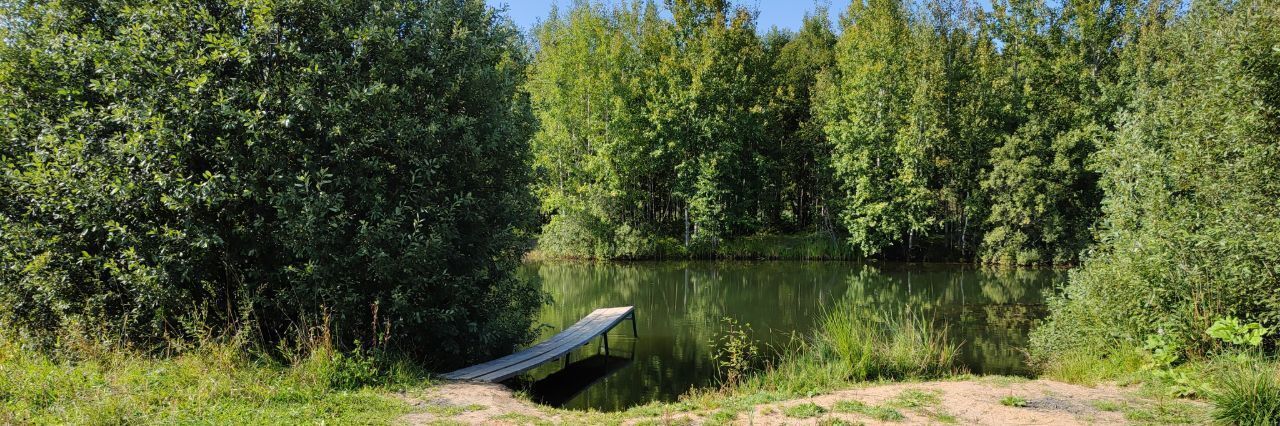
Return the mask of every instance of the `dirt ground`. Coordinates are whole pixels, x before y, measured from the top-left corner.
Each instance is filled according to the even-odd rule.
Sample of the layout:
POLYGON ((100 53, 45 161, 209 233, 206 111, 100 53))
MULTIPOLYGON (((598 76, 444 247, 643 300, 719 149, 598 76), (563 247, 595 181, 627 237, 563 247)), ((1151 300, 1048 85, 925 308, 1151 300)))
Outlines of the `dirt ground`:
POLYGON ((417 411, 401 419, 410 424, 547 424, 621 423, 626 425, 649 424, 695 424, 728 422, 745 425, 893 424, 1038 425, 1130 424, 1131 407, 1151 406, 1151 401, 1138 397, 1133 389, 1110 386, 1088 387, 1045 380, 1023 380, 996 377, 957 381, 885 384, 838 391, 812 397, 759 405, 750 410, 734 414, 730 420, 712 410, 635 416, 594 414, 546 408, 516 397, 508 388, 495 384, 453 383, 436 387, 419 396, 403 396, 417 411))

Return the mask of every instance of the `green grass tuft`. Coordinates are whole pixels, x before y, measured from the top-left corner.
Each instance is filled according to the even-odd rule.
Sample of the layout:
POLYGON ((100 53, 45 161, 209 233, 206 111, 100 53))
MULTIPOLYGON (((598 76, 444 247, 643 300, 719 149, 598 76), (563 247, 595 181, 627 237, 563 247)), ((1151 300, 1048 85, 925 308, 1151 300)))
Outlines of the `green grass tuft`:
POLYGON ((1096 352, 1075 351, 1056 354, 1042 365, 1042 377, 1068 383, 1091 386, 1106 382, 1132 383, 1138 381, 1138 375, 1147 361, 1140 351, 1131 347, 1124 347, 1109 351, 1101 356, 1096 352))
POLYGON ((1133 422, 1149 424, 1204 424, 1208 420, 1199 409, 1186 402, 1172 399, 1164 399, 1152 404, 1146 404, 1126 405, 1123 410, 1126 419, 1133 422))
POLYGON ((837 412, 863 414, 880 421, 900 421, 905 419, 905 416, 897 410, 889 407, 881 406, 870 406, 860 401, 852 400, 838 401, 833 407, 833 410, 837 412))
POLYGON ((1097 409, 1102 411, 1113 412, 1121 411, 1125 407, 1124 404, 1113 401, 1099 400, 1092 403, 1093 407, 1097 409))
POLYGON ((783 414, 788 417, 797 418, 809 418, 816 417, 828 411, 826 409, 816 404, 809 402, 789 406, 783 409, 783 414))
POLYGON ((1017 407, 1019 408, 1027 406, 1027 400, 1024 398, 1016 396, 1007 396, 1000 401, 1002 405, 1010 407, 1017 407))
POLYGON ((1240 360, 1225 361, 1226 366, 1221 368, 1215 376, 1216 390, 1209 394, 1214 406, 1213 416, 1216 421, 1226 424, 1249 425, 1280 425, 1280 364, 1247 357, 1240 360))
POLYGON ((938 405, 941 400, 939 391, 928 391, 916 389, 908 389, 903 391, 889 402, 888 405, 903 408, 913 408, 930 407, 938 405))
POLYGON ((818 340, 824 351, 834 355, 836 361, 852 380, 926 378, 936 378, 956 373, 956 358, 958 354, 958 346, 948 341, 945 325, 940 328, 917 312, 907 311, 893 313, 881 311, 875 312, 858 306, 850 300, 842 303, 825 317, 821 325, 818 340))
POLYGON ((958 422, 958 420, 955 416, 945 412, 939 411, 934 412, 930 413, 930 417, 936 421, 946 424, 953 424, 958 422))

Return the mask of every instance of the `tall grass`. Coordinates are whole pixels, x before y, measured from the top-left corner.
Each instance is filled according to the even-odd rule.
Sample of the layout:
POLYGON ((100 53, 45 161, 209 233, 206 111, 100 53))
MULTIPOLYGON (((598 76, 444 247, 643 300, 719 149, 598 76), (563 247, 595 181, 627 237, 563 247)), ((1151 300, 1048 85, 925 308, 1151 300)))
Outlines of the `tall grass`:
POLYGON ((1143 366, 1149 362, 1138 349, 1131 346, 1122 346, 1108 351, 1098 351, 1070 350, 1034 359, 1035 366, 1041 370, 1041 376, 1063 382, 1091 386, 1110 381, 1125 382, 1137 381, 1143 366))
POLYGON ((57 350, 39 347, 33 341, 0 324, 0 424, 298 424, 303 423, 386 424, 410 410, 407 404, 393 396, 391 391, 427 385, 426 375, 408 363, 386 361, 361 351, 343 353, 333 350, 330 342, 303 343, 268 356, 239 334, 184 343, 182 350, 168 354, 133 349, 105 343, 90 336, 67 335, 57 350))
POLYGON ((940 326, 918 310, 906 309, 893 311, 869 309, 845 300, 825 314, 816 331, 806 339, 796 341, 781 350, 780 360, 729 389, 723 389, 720 393, 755 394, 765 393, 782 397, 810 394, 837 389, 857 382, 877 380, 931 379, 963 373, 957 362, 959 345, 949 340, 946 326, 940 326))
POLYGON ((842 303, 824 317, 817 340, 817 349, 827 354, 826 359, 842 366, 851 380, 924 378, 937 377, 956 373, 956 361, 959 346, 949 341, 946 326, 938 326, 921 312, 909 309, 892 312, 883 310, 875 311, 849 303, 842 303))
POLYGON ((614 239, 615 246, 599 247, 592 244, 560 241, 559 236, 545 234, 535 249, 525 254, 524 259, 533 261, 550 260, 660 260, 715 259, 738 260, 857 260, 862 259, 852 246, 842 239, 816 233, 805 234, 740 236, 718 241, 699 241, 687 246, 679 239, 668 237, 636 237, 632 239, 614 239))
POLYGON ((1235 358, 1224 357, 1214 363, 1213 385, 1214 391, 1210 393, 1210 398, 1214 405, 1213 415, 1215 420, 1224 424, 1243 425, 1280 425, 1280 364, 1275 361, 1261 359, 1255 356, 1240 356, 1235 358))

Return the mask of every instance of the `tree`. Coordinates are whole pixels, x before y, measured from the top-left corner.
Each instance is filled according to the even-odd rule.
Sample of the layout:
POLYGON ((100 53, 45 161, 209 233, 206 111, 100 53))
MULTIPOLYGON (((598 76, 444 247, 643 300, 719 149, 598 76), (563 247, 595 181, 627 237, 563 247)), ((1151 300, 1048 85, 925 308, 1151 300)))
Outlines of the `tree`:
POLYGON ((2 156, 0 182, 0 300, 7 318, 32 331, 54 331, 79 324, 144 344, 214 330, 255 326, 271 341, 327 317, 339 342, 388 340, 398 348, 441 364, 456 364, 508 350, 532 337, 529 325, 542 297, 535 285, 516 279, 512 270, 527 247, 532 199, 528 191, 527 138, 532 129, 527 100, 519 92, 525 60, 515 28, 479 1, 290 1, 271 3, 157 1, 140 3, 6 2, 0 85, 2 156))
POLYGON ((1005 44, 1005 74, 997 81, 1009 94, 1002 123, 1007 133, 991 153, 991 169, 981 182, 991 201, 982 257, 985 262, 1008 264, 1072 263, 1092 239, 1090 230, 1099 213, 1100 193, 1097 188, 1097 175, 1087 167, 1087 160, 1108 133, 1119 104, 1103 96, 1103 89, 1114 81, 1114 72, 1130 1, 1068 1, 1063 8, 1050 8, 1043 0, 1009 0, 993 4, 997 38, 1005 44))
POLYGON ((769 174, 772 186, 767 193, 769 198, 778 200, 760 209, 775 215, 767 217, 766 227, 788 231, 808 230, 814 226, 816 213, 829 195, 829 150, 821 125, 813 116, 818 76, 833 66, 836 37, 832 31, 826 8, 821 6, 806 16, 799 32, 794 35, 776 35, 781 40, 765 45, 781 45, 765 55, 774 59, 772 66, 772 87, 768 96, 769 102, 767 119, 769 156, 776 158, 776 170, 769 174))
POLYGON ((944 125, 945 105, 954 94, 947 90, 946 81, 950 67, 943 38, 949 31, 947 26, 930 27, 903 2, 895 0, 854 1, 844 17, 844 29, 836 50, 836 67, 833 73, 833 95, 827 96, 821 112, 827 137, 834 149, 833 166, 843 195, 841 218, 850 235, 850 242, 869 256, 878 254, 892 246, 903 247, 903 258, 909 258, 917 237, 928 236, 941 222, 937 175, 943 150, 953 136, 944 125))

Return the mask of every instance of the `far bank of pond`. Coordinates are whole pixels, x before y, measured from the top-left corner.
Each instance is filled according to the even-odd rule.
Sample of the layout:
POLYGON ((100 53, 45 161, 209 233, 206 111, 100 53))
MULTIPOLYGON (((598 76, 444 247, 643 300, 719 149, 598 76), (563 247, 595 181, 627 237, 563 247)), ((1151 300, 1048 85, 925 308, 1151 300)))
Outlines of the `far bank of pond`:
POLYGON ((725 317, 752 325, 752 337, 766 354, 782 350, 794 339, 805 338, 830 306, 846 297, 869 310, 917 308, 947 327, 951 340, 961 344, 960 362, 973 373, 1015 375, 1026 373, 1022 351, 1033 322, 1045 315, 1044 299, 1065 276, 1065 271, 1053 269, 990 270, 964 264, 866 264, 842 262, 657 262, 609 263, 543 261, 526 263, 520 273, 527 279, 537 279, 554 300, 540 315, 539 321, 547 326, 543 337, 552 335, 598 307, 630 305, 637 307, 639 340, 631 338, 631 328, 625 324, 610 334, 611 357, 603 356, 598 340, 577 352, 567 370, 560 362, 544 365, 513 386, 529 389, 534 399, 552 405, 577 409, 618 410, 652 401, 673 401, 692 388, 714 386, 718 369, 712 341, 723 332, 725 317))

